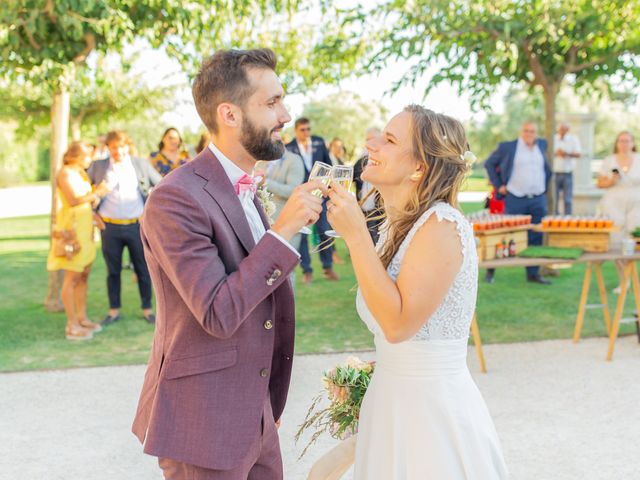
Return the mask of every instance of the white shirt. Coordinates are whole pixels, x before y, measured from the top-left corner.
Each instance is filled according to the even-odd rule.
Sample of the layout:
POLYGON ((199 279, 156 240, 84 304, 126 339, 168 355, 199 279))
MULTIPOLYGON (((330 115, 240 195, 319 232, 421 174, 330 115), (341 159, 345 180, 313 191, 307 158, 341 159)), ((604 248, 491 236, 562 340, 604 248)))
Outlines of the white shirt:
POLYGON ((129 156, 125 156, 120 162, 114 162, 112 158, 106 173, 105 180, 111 190, 103 199, 99 208, 99 213, 102 217, 121 220, 126 220, 135 219, 141 217, 144 209, 144 203, 139 188, 137 175, 129 156))
MULTIPOLYGON (((298 252, 283 238, 278 234, 271 230, 266 231, 259 213, 253 201, 254 195, 250 190, 245 190, 240 193, 239 198, 249 225, 255 243, 257 244, 266 232, 271 234, 299 256, 298 252)), ((236 184, 246 173, 232 161, 227 157, 211 142, 209 148, 220 162, 234 188, 236 184)))
POLYGON ((313 140, 309 139, 308 150, 299 142, 297 142, 298 147, 304 163, 307 172, 311 171, 313 160, 313 152, 312 141, 313 140))
POLYGON ((507 185, 507 190, 514 195, 521 197, 529 195, 539 195, 544 193, 545 189, 545 177, 544 158, 536 142, 533 148, 529 148, 521 138, 518 138, 512 173, 507 185))
MULTIPOLYGON (((566 132, 564 138, 560 138, 560 135, 556 134, 554 138, 554 147, 555 151, 560 149, 567 153, 581 153, 581 147, 578 138, 566 132)), ((576 159, 572 157, 559 157, 554 155, 554 172, 561 173, 572 173, 576 165, 576 159)))

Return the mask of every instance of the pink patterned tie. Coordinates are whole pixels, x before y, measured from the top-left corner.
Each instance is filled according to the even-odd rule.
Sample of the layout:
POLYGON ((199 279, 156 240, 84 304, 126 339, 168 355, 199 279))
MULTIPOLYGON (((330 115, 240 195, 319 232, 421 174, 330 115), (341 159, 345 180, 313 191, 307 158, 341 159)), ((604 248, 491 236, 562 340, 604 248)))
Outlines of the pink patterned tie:
POLYGON ((238 195, 245 191, 250 191, 252 198, 257 189, 256 184, 256 179, 253 177, 245 174, 235 183, 235 190, 238 195))

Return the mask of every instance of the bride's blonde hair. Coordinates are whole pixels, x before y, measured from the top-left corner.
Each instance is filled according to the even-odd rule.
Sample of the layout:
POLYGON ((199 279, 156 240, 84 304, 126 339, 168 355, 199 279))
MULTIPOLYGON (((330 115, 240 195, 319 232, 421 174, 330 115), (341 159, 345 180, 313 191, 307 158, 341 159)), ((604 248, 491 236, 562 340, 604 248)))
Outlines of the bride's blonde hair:
POLYGON ((438 202, 446 202, 458 208, 457 197, 466 175, 470 169, 470 164, 465 158, 469 147, 464 129, 460 122, 448 116, 434 112, 418 105, 409 105, 403 110, 411 114, 412 156, 423 165, 421 178, 417 181, 404 210, 387 223, 388 235, 380 256, 386 268, 398 250, 402 242, 414 224, 423 213, 438 202))

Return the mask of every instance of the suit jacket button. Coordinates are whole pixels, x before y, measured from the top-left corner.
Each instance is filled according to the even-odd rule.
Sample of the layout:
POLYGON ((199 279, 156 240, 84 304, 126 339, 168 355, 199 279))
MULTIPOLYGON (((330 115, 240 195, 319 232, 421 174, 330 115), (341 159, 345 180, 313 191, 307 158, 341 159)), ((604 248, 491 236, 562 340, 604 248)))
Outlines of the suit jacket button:
POLYGON ((260 376, 264 378, 266 378, 267 377, 269 372, 268 373, 268 369, 262 369, 260 372, 260 376))
POLYGON ((271 320, 266 320, 263 325, 266 330, 269 330, 273 328, 273 322, 272 324, 271 320))
POLYGON ((272 285, 273 285, 278 278, 282 275, 282 271, 278 269, 275 269, 267 280, 267 285, 271 286, 272 285))

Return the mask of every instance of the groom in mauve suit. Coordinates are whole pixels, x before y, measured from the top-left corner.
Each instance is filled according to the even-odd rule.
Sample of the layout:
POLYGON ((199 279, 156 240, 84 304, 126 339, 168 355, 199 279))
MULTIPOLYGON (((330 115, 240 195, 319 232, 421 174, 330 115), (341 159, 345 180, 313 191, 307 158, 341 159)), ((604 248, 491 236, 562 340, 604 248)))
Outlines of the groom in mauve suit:
POLYGON ((143 218, 141 232, 146 258, 157 295, 158 314, 152 350, 132 430, 144 445, 144 452, 158 457, 165 479, 267 480, 283 478, 277 426, 285 404, 291 374, 294 336, 294 299, 289 277, 299 263, 298 253, 286 243, 302 226, 316 222, 322 209, 322 200, 310 192, 324 186, 312 181, 296 188, 271 228, 255 191, 255 182, 251 175, 256 160, 277 160, 285 153, 280 131, 291 118, 283 104, 284 91, 275 73, 276 59, 271 49, 219 51, 204 63, 192 87, 197 112, 211 133, 212 141, 195 159, 165 177, 149 197, 143 218))

